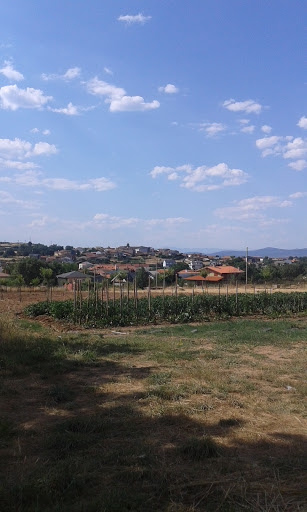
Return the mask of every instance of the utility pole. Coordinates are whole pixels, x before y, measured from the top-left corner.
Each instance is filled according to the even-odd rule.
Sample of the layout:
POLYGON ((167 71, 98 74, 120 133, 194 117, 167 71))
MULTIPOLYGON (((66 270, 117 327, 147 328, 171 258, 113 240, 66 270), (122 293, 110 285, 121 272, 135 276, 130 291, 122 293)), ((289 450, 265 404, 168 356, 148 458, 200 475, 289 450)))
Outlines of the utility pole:
POLYGON ((248 247, 246 247, 246 285, 247 287, 248 277, 248 247))

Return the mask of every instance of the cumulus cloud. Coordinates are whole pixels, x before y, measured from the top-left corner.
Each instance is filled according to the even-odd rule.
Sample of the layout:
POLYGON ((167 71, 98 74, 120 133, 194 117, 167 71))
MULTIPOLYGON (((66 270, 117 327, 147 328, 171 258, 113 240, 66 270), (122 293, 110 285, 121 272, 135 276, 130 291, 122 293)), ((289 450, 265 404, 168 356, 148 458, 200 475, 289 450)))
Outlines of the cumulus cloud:
POLYGON ((272 131, 272 127, 268 125, 263 125, 262 127, 261 125, 261 129, 264 133, 268 134, 272 131))
MULTIPOLYGON (((51 133, 49 129, 45 129, 41 131, 42 134, 45 135, 50 135, 50 133, 51 133)), ((39 129, 35 127, 36 128, 31 129, 30 132, 33 133, 40 133, 40 131, 39 129)))
POLYGON ((119 99, 112 100, 109 108, 110 112, 127 111, 141 111, 150 110, 154 109, 159 108, 160 104, 156 99, 151 102, 145 102, 144 98, 140 96, 124 96, 119 99))
POLYGON ((295 170, 300 171, 301 171, 307 167, 307 161, 305 159, 302 159, 295 161, 288 164, 288 166, 295 170))
POLYGON ((156 99, 151 102, 145 102, 144 98, 140 96, 127 96, 124 89, 100 80, 96 77, 95 77, 87 82, 86 81, 86 86, 89 93, 97 96, 101 96, 105 97, 105 102, 109 104, 109 112, 128 111, 144 111, 158 108, 160 104, 156 99))
POLYGON ((256 145, 258 149, 262 151, 262 156, 265 157, 269 155, 275 155, 282 154, 285 142, 293 139, 293 137, 289 136, 288 137, 274 136, 266 136, 266 137, 259 139, 256 140, 256 145))
POLYGON ((219 133, 224 131, 226 130, 226 126, 225 125, 221 123, 214 122, 212 123, 202 123, 199 125, 201 130, 205 132, 207 137, 213 137, 219 133))
POLYGON ((0 107, 3 109, 11 110, 15 111, 20 108, 33 108, 40 109, 47 103, 53 99, 51 96, 45 96, 42 90, 27 87, 26 89, 20 89, 16 84, 8 86, 4 86, 0 88, 0 107))
POLYGON ((304 157, 307 153, 307 140, 305 140, 300 137, 298 137, 287 143, 283 149, 284 149, 283 157, 286 159, 294 159, 304 157))
POLYGON ((179 88, 172 84, 167 84, 166 86, 162 86, 158 88, 159 92, 163 92, 169 94, 173 94, 179 92, 179 88))
POLYGON ((252 134, 254 132, 255 126, 253 125, 249 125, 247 126, 243 126, 240 131, 244 133, 252 134))
POLYGON ((0 168, 4 168, 21 170, 34 169, 40 167, 35 163, 30 161, 28 162, 24 162, 12 160, 5 159, 0 157, 0 168))
POLYGON ((303 116, 299 119, 299 120, 297 124, 300 128, 307 129, 307 117, 303 116))
MULTIPOLYGON (((270 208, 285 208, 291 206, 293 202, 286 200, 284 200, 276 196, 256 196, 254 197, 248 198, 235 202, 235 206, 220 208, 216 209, 214 213, 221 218, 230 218, 236 220, 257 220, 261 219, 262 221, 266 220, 267 223, 269 219, 265 219, 261 212, 270 208)), ((271 223, 273 219, 270 219, 271 223)))
POLYGON ((6 160, 10 160, 14 159, 21 160, 28 158, 32 156, 38 156, 43 155, 48 156, 57 152, 57 149, 55 145, 44 142, 39 142, 33 145, 29 142, 16 138, 12 140, 10 139, 0 139, 0 157, 6 160))
POLYGON ((71 116, 78 115, 79 115, 82 108, 74 105, 70 102, 69 102, 67 106, 68 107, 58 108, 53 108, 49 107, 49 110, 56 113, 60 113, 71 116))
POLYGON ((294 162, 290 162, 288 166, 296 170, 300 171, 307 167, 307 163, 305 158, 307 154, 307 140, 300 137, 294 138, 290 136, 283 137, 279 136, 268 136, 256 140, 256 146, 261 150, 263 158, 269 155, 279 155, 286 159, 295 160, 294 162))
POLYGON ((298 192, 291 194, 289 197, 293 199, 295 199, 305 197, 307 196, 307 192, 298 192))
POLYGON ((17 184, 17 185, 42 188, 46 188, 54 190, 73 190, 77 191, 90 190, 101 192, 111 190, 115 188, 116 184, 107 178, 105 177, 90 179, 86 182, 81 182, 64 178, 44 178, 42 171, 29 170, 23 173, 17 174, 11 177, 5 177, 5 181, 17 184))
POLYGON ((249 175, 240 169, 230 169, 226 163, 221 163, 213 167, 201 166, 194 168, 188 164, 176 167, 156 166, 149 173, 153 179, 160 175, 166 175, 167 179, 171 181, 180 180, 180 186, 196 192, 201 192, 215 190, 228 186, 237 186, 246 182, 249 175))
POLYGON ((137 24, 143 24, 150 20, 153 17, 149 16, 146 16, 141 13, 136 14, 138 15, 121 15, 116 19, 119 21, 123 22, 128 25, 137 24))
POLYGON ((59 79, 60 80, 69 81, 71 80, 79 77, 81 73, 81 69, 78 67, 68 68, 67 71, 63 74, 48 74, 42 73, 41 77, 44 81, 55 80, 59 79))
POLYGON ((153 219, 142 219, 135 217, 130 217, 126 218, 117 216, 112 216, 108 214, 104 213, 98 213, 94 216, 93 221, 96 226, 103 227, 111 228, 113 229, 125 227, 146 227, 151 228, 155 226, 164 227, 174 227, 177 225, 181 225, 189 221, 189 219, 182 217, 172 217, 160 219, 155 218, 153 219))
POLYGON ((14 69, 11 61, 5 60, 3 66, 0 70, 0 74, 1 72, 8 80, 13 81, 20 81, 24 79, 24 78, 23 74, 14 69))
POLYGON ((254 113, 259 114, 261 111, 263 107, 258 102, 257 104, 254 100, 238 101, 234 100, 236 99, 231 99, 224 101, 223 106, 227 109, 234 112, 240 112, 242 111, 248 113, 254 113))
POLYGON ((39 155, 43 155, 48 156, 57 153, 57 149, 55 145, 47 143, 48 142, 39 142, 34 145, 30 154, 35 156, 39 155))

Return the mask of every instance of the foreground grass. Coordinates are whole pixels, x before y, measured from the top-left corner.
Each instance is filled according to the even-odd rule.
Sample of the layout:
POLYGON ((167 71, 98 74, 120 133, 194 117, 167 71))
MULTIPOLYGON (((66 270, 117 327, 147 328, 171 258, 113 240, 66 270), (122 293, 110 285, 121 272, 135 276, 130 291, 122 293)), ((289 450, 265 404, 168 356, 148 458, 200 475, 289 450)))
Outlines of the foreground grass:
POLYGON ((2 511, 90 512, 163 511, 168 512, 221 511, 305 511, 304 478, 304 433, 306 391, 304 361, 307 336, 307 319, 298 318, 293 320, 241 320, 140 329, 117 335, 106 332, 77 332, 55 335, 35 322, 0 322, 0 458, 2 465, 0 476, 0 498, 2 511))

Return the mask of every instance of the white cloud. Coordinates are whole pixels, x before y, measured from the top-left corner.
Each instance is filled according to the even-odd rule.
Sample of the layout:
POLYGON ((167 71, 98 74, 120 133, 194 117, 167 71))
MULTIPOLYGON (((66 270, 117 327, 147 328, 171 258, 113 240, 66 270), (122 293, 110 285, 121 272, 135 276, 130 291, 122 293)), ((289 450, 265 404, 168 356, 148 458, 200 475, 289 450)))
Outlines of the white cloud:
POLYGON ((256 140, 256 147, 262 151, 262 156, 265 157, 269 155, 277 155, 282 153, 282 151, 283 147, 281 143, 286 139, 280 136, 269 136, 271 137, 266 137, 259 139, 256 140))
POLYGON ((303 159, 302 159, 295 161, 288 164, 288 166, 295 170, 300 171, 301 171, 307 167, 307 161, 303 159))
POLYGON ((31 155, 44 155, 48 156, 57 153, 57 149, 55 145, 47 143, 48 142, 39 142, 35 144, 31 152, 31 155))
POLYGON ((292 194, 288 197, 295 199, 305 197, 307 196, 307 192, 297 192, 292 194))
POLYGON ((127 111, 141 111, 150 110, 154 109, 159 108, 160 104, 156 99, 151 102, 145 102, 144 98, 140 96, 124 96, 119 99, 112 100, 110 104, 110 109, 109 107, 110 112, 127 111))
POLYGON ((21 170, 34 169, 39 167, 38 165, 32 162, 23 162, 11 160, 0 158, 0 168, 5 168, 21 170))
POLYGON ((201 123, 200 126, 200 130, 202 130, 206 132, 206 136, 209 137, 213 137, 219 133, 226 130, 226 126, 225 125, 221 123, 214 122, 212 123, 201 123))
POLYGON ((122 88, 115 86, 104 81, 99 80, 97 77, 95 77, 87 82, 86 81, 86 86, 89 93, 99 96, 106 96, 106 102, 110 103, 112 100, 117 99, 123 97, 127 92, 122 88))
POLYGON ((14 69, 11 61, 4 61, 4 65, 3 66, 0 70, 0 74, 1 73, 7 78, 11 81, 20 81, 24 79, 24 78, 23 74, 14 69))
POLYGON ((73 67, 75 68, 70 68, 64 73, 63 78, 65 80, 71 80, 80 76, 81 70, 79 67, 73 67))
POLYGON ((168 180, 181 180, 180 186, 196 192, 201 192, 214 190, 229 186, 237 186, 246 182, 248 178, 248 174, 239 169, 230 169, 225 163, 221 163, 213 167, 201 166, 194 168, 188 164, 174 168, 171 167, 159 166, 154 167, 150 172, 151 177, 155 178, 160 175, 166 175, 168 180))
POLYGON ((299 120, 297 124, 300 128, 307 129, 307 117, 303 116, 299 119, 299 120))
POLYGON ((307 153, 307 140, 305 140, 300 137, 293 139, 293 141, 287 143, 284 148, 284 152, 283 157, 286 159, 294 159, 304 157, 307 153))
POLYGON ((249 124, 250 120, 248 119, 239 119, 239 123, 243 125, 249 124))
POLYGON ((99 192, 115 189, 116 184, 107 178, 103 177, 91 179, 86 182, 81 182, 64 178, 43 178, 42 172, 33 170, 29 170, 23 173, 15 174, 12 178, 5 177, 5 181, 17 184, 17 185, 34 187, 45 188, 56 190, 93 190, 99 192))
POLYGON ((261 105, 257 103, 253 100, 249 100, 243 101, 240 102, 233 99, 229 99, 229 100, 224 101, 223 106, 227 109, 234 112, 238 112, 243 111, 247 113, 256 113, 256 114, 260 113, 262 109, 262 105, 261 105))
POLYGON ((159 92, 163 92, 168 94, 172 94, 177 93, 179 92, 179 88, 172 84, 167 84, 166 86, 162 86, 158 88, 159 92))
POLYGON ((123 218, 125 217, 114 216, 104 213, 97 213, 94 217, 92 223, 96 224, 97 227, 101 227, 114 229, 118 228, 127 227, 135 228, 133 227, 144 227, 151 228, 155 226, 164 227, 174 227, 189 222, 189 219, 182 217, 167 218, 157 219, 142 219, 135 217, 123 218))
MULTIPOLYGON (((260 212, 272 207, 283 208, 288 207, 292 205, 291 201, 283 200, 276 196, 255 196, 247 199, 243 199, 237 202, 235 206, 220 208, 216 209, 214 213, 221 218, 229 218, 237 220, 254 220, 256 221, 260 219, 264 222, 269 222, 260 212)), ((271 222, 274 219, 270 219, 271 222)))
POLYGON ((8 86, 4 86, 0 88, 0 107, 3 109, 7 109, 15 111, 19 108, 35 108, 40 109, 47 103, 52 100, 52 96, 45 96, 42 90, 32 88, 20 89, 16 84, 8 86))
MULTIPOLYGON (((51 133, 49 129, 45 129, 41 131, 42 134, 45 135, 50 135, 50 133, 51 133)), ((35 127, 36 128, 31 129, 30 132, 33 133, 40 133, 40 131, 39 129, 35 127)))
POLYGON ((32 146, 30 142, 25 141, 18 138, 12 139, 14 140, 8 139, 0 139, 0 155, 1 157, 10 159, 13 158, 21 159, 26 157, 31 150, 32 146))
POLYGON ((112 76, 114 75, 112 74, 114 74, 112 70, 107 67, 104 67, 104 72, 112 76))
POLYGON ((35 208, 37 205, 33 202, 16 199, 13 195, 8 192, 4 191, 0 191, 0 204, 10 205, 14 205, 14 207, 20 207, 24 208, 29 209, 35 208))
POLYGON ((90 185, 97 191, 99 192, 101 191, 105 191, 113 189, 116 187, 116 184, 108 179, 104 177, 99 177, 101 178, 97 178, 89 180, 90 185))
POLYGON ((127 24, 127 25, 136 24, 143 24, 150 20, 151 18, 151 16, 145 16, 141 13, 136 14, 138 15, 121 15, 116 19, 119 21, 121 21, 127 24))
POLYGON ((0 139, 0 157, 1 157, 7 160, 16 159, 22 160, 31 156, 45 155, 47 156, 56 153, 57 149, 55 145, 49 144, 45 142, 37 142, 34 146, 29 142, 16 138, 12 140, 10 139, 0 139))
POLYGON ((67 71, 63 74, 48 74, 42 73, 41 78, 45 81, 61 79, 60 80, 68 81, 73 79, 79 77, 81 73, 81 69, 78 67, 68 68, 67 71))
POLYGON ((272 131, 272 127, 268 125, 263 125, 262 127, 261 125, 261 129, 264 133, 268 134, 272 131))
POLYGON ((242 127, 240 131, 244 133, 247 133, 252 134, 254 132, 255 126, 253 125, 250 125, 242 127))
POLYGON ((72 104, 70 101, 67 106, 68 107, 60 108, 53 108, 49 107, 49 110, 53 111, 51 112, 61 113, 67 115, 73 116, 74 115, 79 115, 80 113, 81 108, 72 104))
POLYGON ((127 96, 125 90, 94 77, 86 83, 87 91, 92 94, 105 97, 105 102, 109 104, 109 112, 128 111, 144 111, 158 108, 160 104, 156 99, 151 102, 145 102, 144 98, 140 96, 127 96))

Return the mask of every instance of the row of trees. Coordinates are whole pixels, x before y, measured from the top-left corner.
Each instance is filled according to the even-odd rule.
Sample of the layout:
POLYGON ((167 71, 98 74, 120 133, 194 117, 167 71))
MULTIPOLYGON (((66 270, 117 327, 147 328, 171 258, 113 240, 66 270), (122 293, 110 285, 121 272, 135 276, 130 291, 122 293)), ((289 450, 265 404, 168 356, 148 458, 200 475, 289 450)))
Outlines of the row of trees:
MULTIPOLYGON (((248 265, 248 283, 278 283, 285 282, 302 281, 307 279, 307 257, 298 258, 298 261, 293 263, 278 265, 270 258, 265 258, 263 263, 259 265, 252 263, 248 265)), ((231 265, 245 271, 245 265, 246 267, 245 259, 239 257, 230 259, 226 264, 231 265)))
POLYGON ((11 262, 7 264, 5 270, 11 277, 9 284, 17 285, 36 286, 42 285, 55 286, 57 283, 56 275, 63 273, 68 272, 78 269, 78 265, 74 263, 63 263, 55 261, 49 264, 40 260, 31 258, 24 258, 15 262, 11 262))

